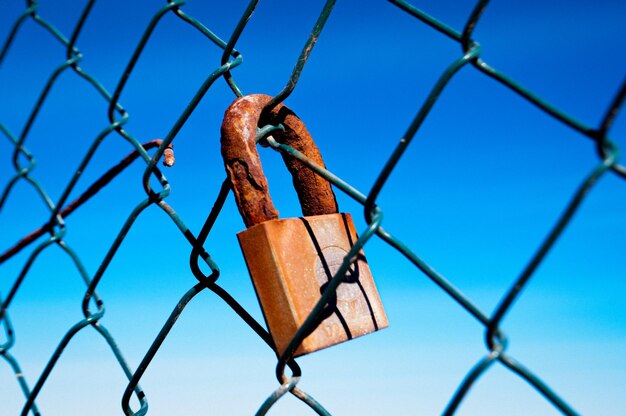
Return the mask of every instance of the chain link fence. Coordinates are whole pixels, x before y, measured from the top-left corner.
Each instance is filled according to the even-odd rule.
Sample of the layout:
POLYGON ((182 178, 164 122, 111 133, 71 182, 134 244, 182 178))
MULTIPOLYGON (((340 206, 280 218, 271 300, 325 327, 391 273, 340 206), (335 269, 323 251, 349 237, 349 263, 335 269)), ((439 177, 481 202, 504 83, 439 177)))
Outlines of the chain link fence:
MULTIPOLYGON (((0 64, 4 65, 18 54, 29 52, 17 49, 21 31, 38 29, 38 38, 54 42, 63 52, 63 61, 50 73, 21 129, 14 129, 14 122, 0 115, 0 129, 10 156, 2 155, 2 163, 10 164, 10 177, 1 177, 0 210, 13 198, 24 200, 21 215, 30 216, 31 206, 45 207, 47 219, 17 241, 1 248, 0 262, 7 271, 0 276, 7 288, 1 295, 0 309, 4 338, 0 338, 0 354, 13 373, 25 399, 21 415, 46 414, 38 400, 64 353, 83 331, 96 331, 102 344, 109 349, 127 380, 127 386, 121 397, 121 406, 125 415, 143 415, 148 413, 149 392, 145 395, 139 383, 185 309, 201 292, 213 292, 272 349, 272 341, 263 324, 220 283, 220 266, 207 249, 213 239, 217 245, 222 237, 211 232, 217 220, 225 215, 224 206, 230 192, 230 184, 225 180, 209 191, 215 197, 212 208, 197 234, 168 201, 177 184, 166 179, 167 170, 159 162, 172 165, 174 141, 210 91, 231 98, 258 91, 244 91, 237 79, 237 68, 241 66, 246 52, 237 50, 238 41, 253 18, 259 2, 253 0, 246 7, 231 33, 217 33, 187 11, 185 0, 170 0, 157 8, 132 50, 122 75, 116 83, 90 72, 89 56, 101 51, 80 49, 81 35, 89 25, 96 1, 90 0, 80 10, 70 30, 65 33, 41 11, 39 2, 28 1, 9 29, 0 51, 0 64), (127 361, 118 343, 121 339, 108 329, 103 299, 97 294, 122 244, 149 207, 159 207, 188 243, 190 268, 182 273, 198 279, 180 299, 139 362, 127 361), (129 81, 141 65, 143 54, 154 34, 164 25, 171 25, 175 20, 205 38, 206 46, 222 55, 162 139, 146 138, 146 133, 133 131, 130 113, 121 101, 129 81), (86 286, 81 302, 83 318, 69 327, 40 373, 23 372, 21 361, 11 352, 19 341, 10 318, 20 291, 27 282, 39 258, 46 255, 60 257, 72 264, 86 286), (34 154, 29 151, 29 139, 41 113, 53 110, 46 104, 53 88, 62 88, 65 76, 77 77, 94 93, 109 124, 91 139, 70 179, 51 191, 37 174, 37 160, 47 158, 46 154, 34 154), (143 201, 123 207, 132 210, 92 272, 85 266, 83 247, 73 247, 66 236, 72 228, 72 216, 87 208, 92 198, 115 183, 125 172, 135 166, 134 177, 142 177, 143 201), (131 149, 108 161, 110 168, 94 180, 79 193, 78 186, 100 148, 114 140, 131 149), (18 258, 20 266, 9 268, 5 265, 18 258), (226 80, 230 94, 217 82, 226 80)), ((300 159, 317 173, 330 181, 344 196, 363 206, 366 225, 355 245, 355 251, 377 240, 395 250, 422 275, 429 279, 483 328, 486 352, 467 372, 441 413, 447 415, 455 414, 481 376, 497 367, 504 368, 525 381, 558 412, 568 415, 578 414, 568 400, 543 381, 540 368, 529 368, 509 354, 507 337, 502 328, 503 321, 599 179, 608 175, 624 180, 626 169, 619 161, 619 147, 611 137, 611 129, 626 95, 626 82, 616 87, 614 99, 606 104, 605 115, 597 125, 589 125, 570 116, 486 62, 473 34, 490 2, 478 1, 459 31, 408 2, 397 0, 378 7, 396 7, 414 20, 414 24, 427 27, 460 48, 458 54, 438 78, 386 162, 366 192, 359 190, 351 181, 313 164, 293 148, 270 140, 269 145, 279 152, 300 159), (383 227, 383 206, 379 206, 379 197, 414 138, 451 81, 462 71, 473 71, 512 91, 525 101, 594 145, 598 164, 587 173, 533 255, 500 298, 494 310, 487 313, 399 238, 383 227)), ((313 326, 317 316, 333 294, 350 265, 348 256, 331 281, 314 310, 292 340, 289 348, 276 362, 277 387, 258 408, 257 414, 272 413, 275 404, 287 395, 292 394, 318 414, 331 414, 301 386, 306 375, 291 355, 313 326)), ((286 82, 266 108, 272 108, 287 99, 295 89, 318 40, 324 38, 324 28, 335 7, 335 0, 320 4, 320 11, 286 82)), ((55 279, 54 270, 50 270, 50 279, 55 279)), ((267 135, 269 127, 259 131, 267 135)), ((393 107, 382 109, 392 113, 393 107)))

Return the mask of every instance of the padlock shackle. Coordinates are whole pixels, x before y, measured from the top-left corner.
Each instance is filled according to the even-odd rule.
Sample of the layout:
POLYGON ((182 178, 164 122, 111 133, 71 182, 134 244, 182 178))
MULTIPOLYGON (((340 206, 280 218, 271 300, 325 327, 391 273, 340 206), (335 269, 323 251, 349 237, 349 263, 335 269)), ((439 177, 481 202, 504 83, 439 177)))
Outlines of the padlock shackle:
MULTIPOLYGON (((238 208, 247 228, 266 221, 278 218, 278 213, 271 199, 266 178, 263 171, 255 141, 257 128, 261 124, 284 125, 284 131, 278 130, 272 133, 273 138, 280 143, 288 145, 299 151, 316 164, 325 167, 320 153, 305 125, 293 112, 281 103, 261 118, 265 105, 271 101, 272 97, 260 94, 238 97, 226 110, 221 129, 221 150, 227 174, 231 182, 238 208)), ((291 175, 302 209, 303 216, 308 216, 338 213, 338 208, 330 182, 318 175, 296 158, 283 154, 283 159, 291 175)))

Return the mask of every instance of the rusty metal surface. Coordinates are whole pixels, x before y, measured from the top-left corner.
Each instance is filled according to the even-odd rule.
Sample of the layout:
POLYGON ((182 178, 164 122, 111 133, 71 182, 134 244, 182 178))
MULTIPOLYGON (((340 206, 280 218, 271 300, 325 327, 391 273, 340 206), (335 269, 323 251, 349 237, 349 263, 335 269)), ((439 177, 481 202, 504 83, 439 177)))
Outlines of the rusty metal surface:
POLYGON ((167 167, 171 167, 173 166, 175 162, 175 158, 173 149, 173 145, 171 142, 166 148, 163 153, 163 165, 167 167))
MULTIPOLYGON (((343 213, 301 218, 280 219, 263 222, 239 233, 238 238, 268 326, 280 356, 291 339, 307 317, 321 296, 327 283, 338 269, 357 237, 350 214, 343 213)), ((388 322, 366 260, 362 251, 344 280, 338 287, 335 298, 327 306, 319 325, 303 342, 294 355, 302 355, 388 327, 388 322)))
MULTIPOLYGON (((258 94, 237 98, 226 111, 221 129, 221 149, 227 173, 233 187, 235 197, 246 228, 279 217, 269 194, 268 185, 264 175, 255 142, 257 125, 284 125, 284 131, 277 131, 272 134, 277 141, 291 146, 304 154, 318 165, 325 167, 321 155, 305 125, 292 111, 282 104, 278 105, 264 116, 263 112, 265 105, 270 102, 272 97, 258 94)), ((317 175, 295 158, 283 155, 285 163, 292 176, 294 184, 302 209, 303 215, 307 216, 328 214, 338 212, 337 204, 330 183, 325 179, 317 175)))
MULTIPOLYGON (((91 185, 80 196, 60 210, 59 215, 65 219, 105 187, 134 161, 140 157, 139 151, 135 150, 126 155, 118 164, 113 166, 91 185)), ((23 249, 53 229, 53 223, 48 222, 24 237, 3 253, 0 254, 0 265, 18 253, 23 249)), ((174 165, 174 158, 173 147, 168 147, 169 155, 165 154, 163 162, 165 166, 170 167, 174 165)), ((144 150, 148 150, 154 148, 158 148, 162 142, 161 138, 141 144, 144 150)))

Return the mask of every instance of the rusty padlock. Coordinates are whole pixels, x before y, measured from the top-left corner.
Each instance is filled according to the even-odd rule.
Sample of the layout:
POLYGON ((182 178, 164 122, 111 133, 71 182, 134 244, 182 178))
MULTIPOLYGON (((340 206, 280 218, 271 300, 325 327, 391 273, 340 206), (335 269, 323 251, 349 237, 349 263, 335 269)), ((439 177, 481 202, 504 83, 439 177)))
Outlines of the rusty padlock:
MULTIPOLYGON (((282 155, 292 176, 304 217, 280 219, 269 195, 267 182, 262 169, 255 141, 258 124, 283 124, 285 130, 271 133, 277 141, 292 146, 320 166, 324 166, 320 153, 303 123, 291 110, 280 103, 261 121, 262 110, 272 97, 265 95, 251 95, 236 99, 226 111, 221 130, 221 149, 227 173, 232 185, 237 205, 247 229, 237 234, 265 319, 279 355, 283 353, 291 339, 317 303, 327 284, 342 263, 357 237, 350 214, 339 213, 335 197, 329 182, 316 174, 297 159, 282 155)), ((368 265, 362 251, 326 307, 320 323, 303 341, 293 356, 302 355, 387 327, 388 322, 368 265)))

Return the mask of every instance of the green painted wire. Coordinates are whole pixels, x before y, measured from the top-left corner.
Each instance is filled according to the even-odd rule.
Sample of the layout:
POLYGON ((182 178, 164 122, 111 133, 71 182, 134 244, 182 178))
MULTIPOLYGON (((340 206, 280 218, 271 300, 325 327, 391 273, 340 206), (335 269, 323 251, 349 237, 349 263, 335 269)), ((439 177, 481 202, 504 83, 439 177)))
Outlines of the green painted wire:
MULTIPOLYGON (((23 143, 50 90, 58 77, 66 68, 71 67, 77 72, 81 70, 76 66, 82 55, 74 48, 74 43, 94 2, 90 0, 83 11, 69 43, 64 36, 51 24, 33 12, 29 14, 33 19, 63 44, 67 46, 67 61, 56 69, 50 77, 38 99, 18 140, 13 139, 8 131, 3 127, 3 132, 15 143, 14 164, 19 171, 18 177, 22 177, 32 183, 44 199, 51 212, 50 228, 51 238, 36 248, 29 258, 22 271, 14 283, 7 299, 2 302, 0 314, 4 314, 16 292, 38 254, 53 243, 57 243, 70 255, 84 280, 88 285, 89 279, 82 264, 76 255, 62 240, 65 230, 63 218, 57 215, 58 209, 47 196, 39 184, 28 176, 28 171, 34 167, 34 161, 23 147, 23 143), (18 154, 24 154, 31 163, 27 169, 20 168, 18 160, 18 154), (60 231, 54 230, 54 226, 60 226, 60 231)), ((22 414, 26 415, 29 411, 39 414, 34 401, 65 347, 75 333, 90 324, 94 324, 103 314, 102 303, 98 296, 94 294, 94 300, 100 309, 99 316, 91 316, 75 325, 67 332, 57 349, 46 365, 44 371, 37 381, 33 390, 28 393, 27 398, 22 414)), ((99 325, 94 327, 106 339, 124 372, 128 375, 130 372, 115 342, 105 327, 99 325)), ((104 93, 103 87, 86 74, 82 73, 83 78, 94 81, 97 91, 104 93)), ((16 181, 12 181, 3 194, 2 203, 6 198, 9 190, 16 181)), ((70 182, 69 189, 75 184, 70 182)), ((6 44, 10 44, 11 37, 6 44)), ((18 381, 24 382, 23 378, 18 381)))
POLYGON ((36 3, 28 6, 22 13, 15 22, 10 31, 3 45, 2 49, 0 49, 0 65, 1 65, 9 49, 12 44, 17 33, 19 29, 29 16, 33 15, 38 7, 36 3))
MULTIPOLYGON (((15 340, 15 336, 11 321, 7 313, 0 319, 0 325, 3 325, 5 330, 6 342, 0 344, 0 355, 8 364, 11 368, 26 399, 30 396, 31 392, 29 385, 26 381, 25 376, 17 360, 9 351, 14 344, 15 340)), ((32 409, 33 415, 40 415, 39 411, 36 405, 33 405, 32 409)), ((0 295, 0 306, 4 301, 0 295)))
MULTIPOLYGON (((239 54, 235 49, 236 44, 258 4, 259 0, 251 0, 248 4, 223 50, 221 61, 221 65, 225 65, 228 61, 229 57, 239 58, 239 54)), ((224 74, 224 78, 236 96, 240 98, 243 94, 235 82, 230 71, 228 69, 224 74)))
MULTIPOLYGON (((13 370, 27 399, 22 414, 38 413, 35 400, 63 351, 75 334, 90 324, 103 336, 129 380, 122 403, 125 414, 144 415, 148 410, 147 402, 139 384, 142 375, 188 302, 200 291, 209 289, 228 305, 273 349, 273 343, 267 331, 226 291, 216 284, 220 269, 203 246, 230 190, 228 182, 223 183, 214 206, 198 236, 194 236, 174 209, 164 201, 172 188, 156 164, 217 78, 223 76, 236 96, 243 96, 230 71, 243 62, 243 56, 234 48, 259 1, 250 1, 227 43, 222 40, 199 21, 182 10, 184 0, 169 0, 153 17, 133 53, 113 94, 78 65, 83 56, 75 44, 96 0, 88 0, 69 40, 50 23, 37 14, 38 3, 27 0, 26 8, 15 21, 0 51, 0 64, 4 60, 21 26, 30 18, 66 47, 66 61, 53 71, 34 106, 20 135, 16 139, 2 123, 0 129, 14 146, 13 161, 16 172, 2 192, 0 210, 16 183, 23 180, 32 185, 50 211, 50 237, 32 251, 5 300, 0 298, 0 321, 4 323, 7 339, 0 347, 0 353, 13 370), (155 204, 168 214, 191 246, 190 271, 199 280, 180 300, 135 372, 129 370, 113 337, 99 322, 105 311, 96 289, 123 240, 140 214, 148 207, 155 204), (120 104, 121 94, 158 22, 166 13, 172 13, 205 35, 210 42, 223 50, 220 66, 208 76, 153 155, 148 154, 140 142, 124 128, 130 116, 120 104), (64 241, 65 223, 60 210, 103 139, 115 133, 130 143, 146 164, 143 180, 147 197, 134 208, 111 245, 94 276, 90 279, 77 255, 64 241), (8 351, 15 341, 7 312, 12 300, 38 255, 51 244, 57 244, 71 257, 84 282, 88 285, 82 305, 85 318, 68 330, 31 392, 28 388, 17 361, 8 351), (46 192, 30 174, 36 161, 23 144, 57 78, 69 68, 92 85, 109 104, 108 115, 110 124, 97 136, 56 204, 48 197, 46 192), (128 405, 134 391, 142 407, 134 414, 128 405), (164 189, 153 191, 149 179, 153 174, 164 189), (207 276, 202 273, 198 264, 201 258, 212 272, 207 276), (28 161, 28 166, 22 166, 19 161, 20 156, 28 161), (90 311, 91 302, 97 308, 90 311)), ((352 254, 361 249, 373 236, 377 236, 401 253, 463 308, 485 326, 485 339, 489 351, 466 375, 444 411, 446 415, 454 413, 473 385, 494 363, 498 362, 527 381, 564 414, 575 415, 575 411, 536 375, 505 353, 507 342, 500 325, 534 271, 552 247, 596 181, 609 170, 626 179, 626 169, 617 162, 619 150, 608 136, 608 131, 626 97, 626 79, 618 91, 599 127, 594 129, 562 112, 504 74, 491 67, 480 58, 480 46, 472 38, 472 34, 488 4, 488 0, 478 0, 461 33, 405 1, 389 0, 396 6, 461 45, 464 55, 445 69, 366 196, 343 179, 314 164, 296 150, 267 138, 271 148, 298 159, 337 188, 363 205, 368 227, 354 245, 352 254), (602 162, 583 183, 530 263, 503 298, 490 318, 433 268, 382 227, 383 211, 376 204, 376 199, 429 112, 454 74, 468 63, 481 72, 497 81, 557 120, 596 142, 602 162)), ((257 414, 265 414, 289 391, 319 414, 330 414, 314 399, 296 386, 303 373, 291 356, 318 319, 323 308, 340 283, 350 264, 350 254, 331 280, 328 287, 277 363, 276 375, 280 385, 261 406, 257 414), (284 375, 285 366, 290 366, 292 376, 284 375)), ((295 87, 312 49, 332 11, 335 1, 327 0, 284 88, 266 106, 268 111, 289 96, 295 87)), ((258 136, 264 136, 283 126, 262 126, 258 136)))
POLYGON ((264 109, 264 112, 269 112, 280 103, 284 101, 293 91, 296 85, 314 47, 330 15, 335 4, 336 0, 327 0, 312 30, 309 35, 307 40, 298 58, 286 85, 284 88, 267 103, 264 109))

